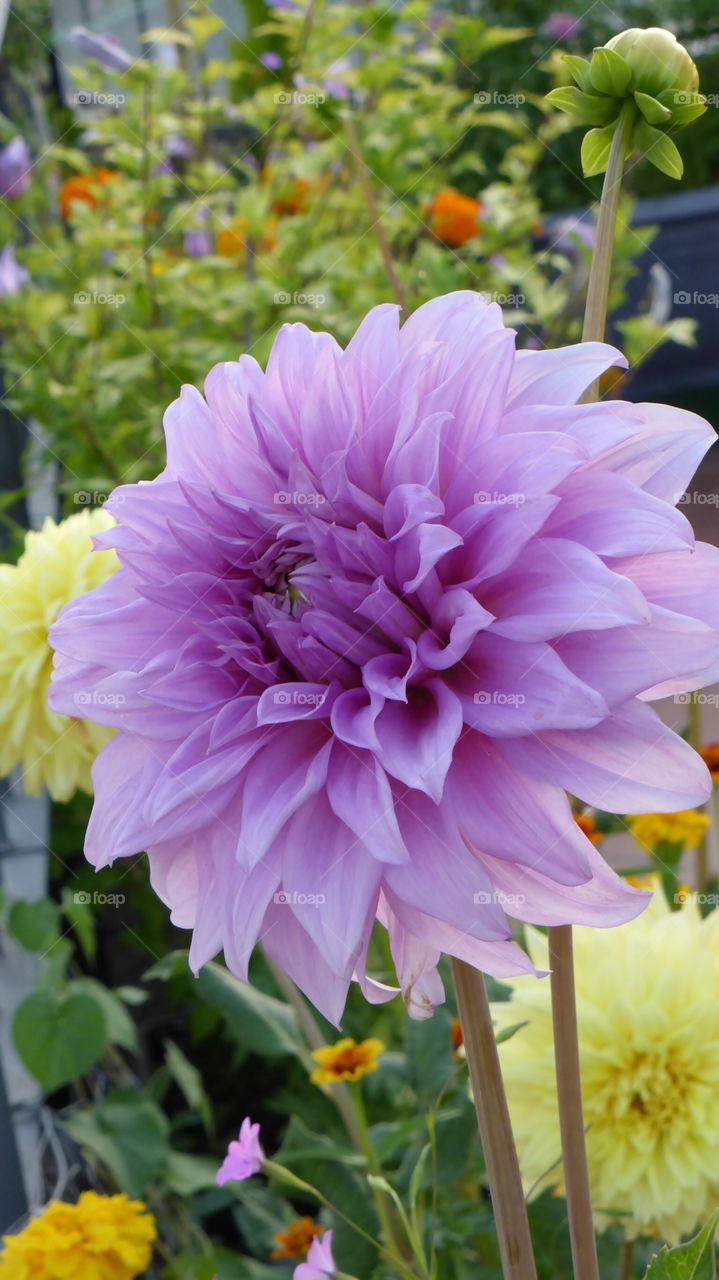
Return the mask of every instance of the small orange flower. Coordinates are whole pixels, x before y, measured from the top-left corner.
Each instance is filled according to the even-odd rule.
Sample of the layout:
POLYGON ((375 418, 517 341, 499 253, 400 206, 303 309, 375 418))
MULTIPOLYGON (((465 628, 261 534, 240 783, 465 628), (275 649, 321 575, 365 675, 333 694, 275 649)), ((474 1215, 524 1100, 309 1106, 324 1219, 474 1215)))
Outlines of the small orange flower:
POLYGON ((271 1255, 273 1259, 302 1259, 306 1257, 313 1240, 323 1233, 324 1228, 318 1224, 310 1217, 306 1216, 292 1221, 284 1231, 277 1232, 275 1236, 276 1246, 273 1250, 271 1255))
POLYGON ((333 1044, 314 1050, 311 1055, 319 1065, 311 1072, 310 1081, 317 1084, 329 1084, 344 1080, 353 1082, 359 1080, 364 1075, 377 1069, 379 1056, 385 1048, 383 1042, 375 1038, 369 1038, 358 1044, 352 1038, 344 1038, 333 1044))
POLYGON ((575 821, 585 835, 588 837, 592 844, 599 844, 603 837, 602 833, 597 828, 595 820, 590 814, 584 813, 574 814, 575 821))
POLYGON ((61 185, 58 197, 60 210, 63 217, 67 219, 71 213, 73 203, 77 201, 87 203, 94 209, 97 205, 97 187, 105 184, 118 176, 116 172, 105 168, 97 168, 86 174, 77 174, 65 180, 61 185))
POLYGON ((706 745, 701 749, 700 753, 709 770, 715 784, 719 783, 719 742, 714 742, 706 745))
POLYGON ((452 1049, 455 1055, 464 1043, 463 1033, 459 1017, 452 1017, 451 1021, 450 1036, 452 1049))
POLYGON ((624 370, 614 368, 610 368, 600 375, 599 382, 599 392, 601 397, 615 398, 619 395, 625 376, 624 370))
MULTIPOLYGON (((246 254, 248 245, 248 224, 244 218, 239 217, 232 220, 231 224, 220 229, 216 235, 215 248, 218 255, 243 260, 246 254)), ((270 219, 258 246, 260 250, 268 251, 274 248, 276 244, 275 225, 274 219, 270 219)))
POLYGON ((271 206, 273 212, 280 216, 294 216, 304 210, 310 190, 310 184, 306 179, 295 178, 288 187, 273 199, 271 206))
POLYGON ((478 235, 481 229, 479 218, 482 208, 481 204, 475 199, 465 196, 451 188, 444 188, 437 193, 429 207, 430 225, 433 234, 446 245, 455 248, 462 246, 465 242, 478 235))

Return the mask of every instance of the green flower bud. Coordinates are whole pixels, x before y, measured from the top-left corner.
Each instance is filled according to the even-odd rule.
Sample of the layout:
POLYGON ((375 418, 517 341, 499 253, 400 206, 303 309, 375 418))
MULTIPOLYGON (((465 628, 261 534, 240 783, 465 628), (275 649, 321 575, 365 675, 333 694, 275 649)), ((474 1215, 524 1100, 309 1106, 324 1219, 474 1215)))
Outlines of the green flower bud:
POLYGON ((546 98, 578 123, 596 126, 585 136, 582 148, 582 160, 585 176, 603 173, 606 167, 613 135, 621 122, 625 132, 625 157, 636 149, 665 174, 679 179, 683 171, 681 157, 669 133, 690 123, 705 111, 707 103, 698 92, 698 72, 693 60, 671 32, 658 28, 633 28, 611 38, 604 47, 595 49, 590 60, 571 55, 564 59, 577 87, 556 88, 546 98))

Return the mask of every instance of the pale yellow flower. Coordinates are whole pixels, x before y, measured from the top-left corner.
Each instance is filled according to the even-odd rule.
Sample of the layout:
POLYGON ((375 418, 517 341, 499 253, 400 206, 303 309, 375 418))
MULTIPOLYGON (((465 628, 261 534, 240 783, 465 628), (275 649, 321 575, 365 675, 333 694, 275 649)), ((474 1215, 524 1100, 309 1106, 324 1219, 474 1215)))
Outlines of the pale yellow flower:
POLYGON ((653 852, 661 843, 689 849, 698 847, 709 824, 708 816, 696 810, 687 810, 670 813, 644 814, 627 818, 629 827, 637 843, 653 852))
POLYGON ((0 1280, 94 1280, 132 1280, 146 1270, 152 1258, 152 1246, 157 1234, 154 1220, 142 1202, 129 1200, 126 1195, 103 1196, 89 1190, 81 1195, 76 1205, 52 1203, 17 1235, 3 1237, 0 1258, 0 1280))
MULTIPOLYGON (((620 1219, 628 1237, 654 1233, 673 1243, 706 1220, 719 1203, 719 917, 716 912, 703 920, 693 896, 679 911, 671 912, 662 893, 656 891, 648 909, 631 923, 612 929, 575 928, 575 955, 581 1076, 592 1197, 599 1228, 620 1219)), ((511 1001, 492 1005, 497 1031, 527 1022, 499 1047, 525 1188, 534 1196, 547 1187, 563 1194, 555 1082, 549 980, 513 979, 511 1001)), ((538 969, 548 968, 547 937, 529 928, 527 941, 532 958, 538 969)))
POLYGON ((344 1038, 331 1045, 324 1046, 313 1051, 312 1056, 319 1065, 312 1072, 310 1078, 314 1084, 331 1084, 342 1080, 352 1082, 359 1080, 364 1075, 377 1069, 380 1055, 385 1047, 381 1040, 374 1038, 368 1038, 359 1043, 349 1038, 344 1038))
POLYGON ((58 524, 48 518, 39 532, 28 532, 18 565, 0 565, 0 777, 9 773, 18 763, 22 766, 24 787, 35 795, 45 784, 55 800, 68 800, 77 788, 91 792, 90 765, 113 732, 95 724, 55 713, 47 706, 47 693, 52 667, 52 653, 48 643, 48 630, 66 603, 103 582, 118 566, 114 550, 92 551, 91 536, 112 526, 113 520, 103 509, 81 511, 58 524))

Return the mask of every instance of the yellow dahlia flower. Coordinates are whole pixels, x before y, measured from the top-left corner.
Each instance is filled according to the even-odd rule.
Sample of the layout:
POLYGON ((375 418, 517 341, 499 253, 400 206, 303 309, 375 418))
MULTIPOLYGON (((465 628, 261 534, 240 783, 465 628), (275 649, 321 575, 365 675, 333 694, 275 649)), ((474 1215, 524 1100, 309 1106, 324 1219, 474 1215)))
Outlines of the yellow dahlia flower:
POLYGON ((84 1280, 133 1280, 148 1268, 152 1255, 152 1246, 157 1234, 154 1220, 142 1202, 129 1200, 125 1194, 108 1197, 89 1191, 82 1194, 76 1205, 52 1203, 17 1235, 3 1237, 0 1258, 0 1280, 84 1280))
POLYGON ((92 551, 91 536, 112 526, 113 520, 103 509, 84 510, 57 524, 48 517, 40 531, 26 534, 25 548, 16 565, 0 565, 0 777, 21 764, 25 789, 35 795, 45 784, 55 800, 68 800, 78 787, 90 793, 90 766, 101 747, 109 740, 110 729, 50 711, 46 698, 53 658, 47 632, 65 603, 105 581, 117 566, 115 551, 92 551))
MULTIPOLYGON (((646 912, 628 924, 608 930, 575 929, 575 955, 581 1075, 591 1187, 598 1228, 621 1216, 627 1238, 649 1233, 674 1242, 705 1221, 719 1205, 719 913, 702 920, 695 898, 673 913, 658 887, 646 912)), ((532 1196, 547 1188, 563 1193, 554 1065, 549 982, 525 977, 511 980, 512 1000, 492 1005, 497 1031, 527 1022, 499 1047, 525 1188, 532 1196)), ((536 930, 527 929, 528 947, 537 968, 548 968, 547 939, 536 930)))
POLYGON ((671 813, 641 814, 627 819, 629 827, 637 843, 653 852, 661 845, 673 845, 683 848, 697 848, 707 829, 710 821, 707 815, 695 810, 688 810, 671 813))

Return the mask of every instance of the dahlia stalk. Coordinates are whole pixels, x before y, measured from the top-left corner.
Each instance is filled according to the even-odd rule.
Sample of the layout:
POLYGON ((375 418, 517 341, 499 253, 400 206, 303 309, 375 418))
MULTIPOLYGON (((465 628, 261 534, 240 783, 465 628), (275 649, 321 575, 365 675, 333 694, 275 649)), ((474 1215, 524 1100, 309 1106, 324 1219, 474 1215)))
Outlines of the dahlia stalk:
MULTIPOLYGON (((682 165, 675 143, 662 130, 689 122, 706 108, 698 93, 698 75, 692 60, 671 32, 632 29, 612 38, 604 48, 595 50, 590 63, 570 56, 567 60, 579 89, 557 90, 548 96, 563 110, 585 122, 603 126, 586 134, 581 151, 585 175, 605 172, 581 338, 587 343, 604 341, 618 206, 625 161, 635 148, 669 176, 681 177, 682 165)), ((571 924, 550 927, 548 931, 556 1078, 564 1175, 575 1280, 599 1280, 582 1103, 571 924)), ((583 402, 599 399, 598 379, 585 391, 583 402)))

